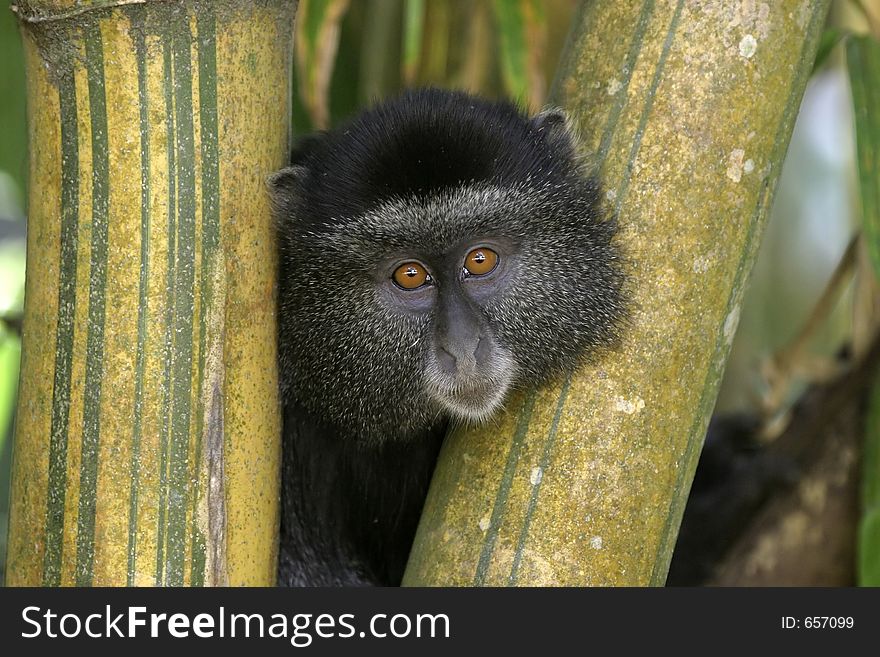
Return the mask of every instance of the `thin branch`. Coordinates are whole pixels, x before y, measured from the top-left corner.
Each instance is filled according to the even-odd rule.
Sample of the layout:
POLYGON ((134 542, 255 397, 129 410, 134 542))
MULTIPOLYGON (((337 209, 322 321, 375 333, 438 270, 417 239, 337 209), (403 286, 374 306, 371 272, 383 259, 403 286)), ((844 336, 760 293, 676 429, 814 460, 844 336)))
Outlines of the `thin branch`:
POLYGON ((857 250, 860 235, 856 234, 850 241, 844 253, 807 320, 797 335, 765 363, 762 370, 769 387, 761 402, 764 414, 769 418, 768 425, 776 424, 777 416, 791 386, 793 379, 799 374, 808 372, 817 378, 810 380, 824 379, 837 373, 838 368, 831 366, 827 359, 812 357, 806 353, 807 348, 819 330, 827 321, 845 287, 851 279, 855 270, 857 250))

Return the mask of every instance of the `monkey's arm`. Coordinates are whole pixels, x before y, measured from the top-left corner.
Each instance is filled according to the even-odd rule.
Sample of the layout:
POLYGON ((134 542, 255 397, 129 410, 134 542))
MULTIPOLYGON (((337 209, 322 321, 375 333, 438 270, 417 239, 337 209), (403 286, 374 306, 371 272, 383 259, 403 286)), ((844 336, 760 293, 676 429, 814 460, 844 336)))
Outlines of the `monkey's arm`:
POLYGON ((367 574, 363 565, 357 561, 342 520, 344 501, 340 495, 345 483, 340 480, 339 449, 333 449, 333 441, 323 440, 316 426, 304 412, 295 412, 289 408, 284 413, 282 476, 282 510, 278 584, 282 586, 368 586, 376 583, 367 574), (327 448, 321 447, 324 442, 328 444, 327 448))
POLYGON ((284 412, 282 475, 282 510, 278 584, 284 586, 351 586, 398 585, 402 576, 438 451, 445 432, 444 422, 411 441, 380 446, 365 446, 334 429, 315 422, 303 408, 288 403, 284 412))

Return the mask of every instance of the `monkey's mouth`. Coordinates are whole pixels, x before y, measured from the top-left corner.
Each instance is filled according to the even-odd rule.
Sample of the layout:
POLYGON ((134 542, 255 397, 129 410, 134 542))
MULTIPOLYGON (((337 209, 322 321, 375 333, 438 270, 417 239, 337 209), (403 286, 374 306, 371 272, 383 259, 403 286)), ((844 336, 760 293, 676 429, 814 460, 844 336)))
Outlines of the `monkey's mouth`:
POLYGON ((499 408, 503 403, 507 390, 507 386, 481 386, 478 388, 459 391, 452 391, 443 397, 437 399, 450 414, 459 419, 481 423, 487 421, 499 408))
POLYGON ((480 423, 485 422, 501 407, 514 379, 515 369, 512 357, 504 350, 497 350, 490 362, 482 371, 464 376, 451 375, 443 370, 438 364, 429 362, 425 372, 425 383, 429 396, 452 417, 462 420, 480 423))

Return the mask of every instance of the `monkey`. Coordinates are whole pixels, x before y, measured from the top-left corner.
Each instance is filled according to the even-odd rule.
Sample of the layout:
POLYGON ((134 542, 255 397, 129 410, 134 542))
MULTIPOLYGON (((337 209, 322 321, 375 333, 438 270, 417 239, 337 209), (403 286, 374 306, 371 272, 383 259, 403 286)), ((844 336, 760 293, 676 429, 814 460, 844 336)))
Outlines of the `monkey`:
POLYGON ((571 371, 618 340, 625 312, 624 272, 615 219, 602 209, 600 183, 581 156, 571 126, 562 110, 549 109, 530 117, 509 101, 492 101, 462 92, 427 88, 408 91, 365 110, 334 130, 305 137, 294 149, 289 166, 269 179, 278 235, 278 363, 283 412, 281 521, 278 584, 289 586, 399 585, 442 441, 450 423, 483 423, 494 415, 512 390, 537 384, 571 371))

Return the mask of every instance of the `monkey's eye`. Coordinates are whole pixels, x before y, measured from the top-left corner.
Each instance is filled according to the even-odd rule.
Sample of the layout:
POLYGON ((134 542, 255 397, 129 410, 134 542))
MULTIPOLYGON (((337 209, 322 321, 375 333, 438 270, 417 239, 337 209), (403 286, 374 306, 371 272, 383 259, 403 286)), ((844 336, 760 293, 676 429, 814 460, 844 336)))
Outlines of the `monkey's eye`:
POLYGON ((408 262, 399 266, 394 272, 392 277, 395 283, 400 287, 407 290, 412 290, 431 283, 432 279, 425 268, 417 262, 408 262))
POLYGON ((481 247, 472 250, 468 253, 465 259, 464 267, 467 273, 471 275, 479 276, 487 274, 494 270, 497 265, 499 257, 497 253, 490 249, 485 247, 481 247))

